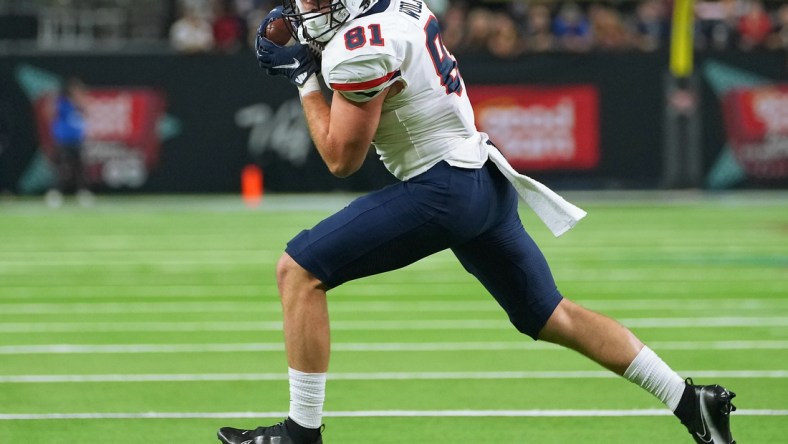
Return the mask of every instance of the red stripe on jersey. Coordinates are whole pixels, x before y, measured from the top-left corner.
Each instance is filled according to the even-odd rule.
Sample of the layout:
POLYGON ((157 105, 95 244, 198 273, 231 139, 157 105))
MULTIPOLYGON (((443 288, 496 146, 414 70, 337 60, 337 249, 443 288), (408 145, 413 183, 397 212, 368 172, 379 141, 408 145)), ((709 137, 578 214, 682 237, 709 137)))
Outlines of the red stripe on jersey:
POLYGON ((375 87, 379 86, 392 78, 399 72, 397 71, 391 72, 379 78, 367 81, 354 83, 331 83, 330 85, 332 89, 340 91, 363 91, 375 87))

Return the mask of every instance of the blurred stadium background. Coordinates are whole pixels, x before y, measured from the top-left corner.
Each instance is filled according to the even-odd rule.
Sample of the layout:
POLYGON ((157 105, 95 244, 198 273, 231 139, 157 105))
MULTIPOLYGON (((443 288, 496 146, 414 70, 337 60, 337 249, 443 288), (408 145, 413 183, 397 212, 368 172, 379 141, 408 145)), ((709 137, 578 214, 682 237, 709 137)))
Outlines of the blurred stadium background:
MULTIPOLYGON (((665 0, 578 2, 559 1, 531 2, 430 0, 430 4, 442 20, 446 45, 456 53, 480 124, 516 165, 551 185, 563 189, 712 189, 785 188, 788 183, 786 139, 788 112, 785 51, 788 47, 788 4, 777 0, 680 1, 695 19, 671 29, 674 2, 665 0), (671 35, 678 29, 681 43, 695 47, 694 71, 671 72, 669 58, 683 53, 671 47, 671 35)), ((88 103, 88 139, 84 158, 93 188, 100 193, 237 192, 241 170, 249 163, 263 168, 266 191, 363 191, 391 181, 388 174, 374 161, 349 180, 333 179, 312 151, 295 94, 283 80, 270 78, 257 70, 250 46, 256 25, 272 5, 272 1, 236 0, 123 1, 95 0, 0 0, 0 189, 7 194, 40 194, 53 182, 49 164, 53 151, 45 106, 66 78, 78 76, 93 90, 88 103)))
MULTIPOLYGON (((214 429, 227 423, 251 426, 285 414, 287 393, 273 267, 287 239, 362 193, 393 181, 373 155, 359 172, 345 181, 330 176, 311 145, 296 93, 281 79, 271 79, 258 70, 249 45, 255 28, 274 2, 251 0, 0 0, 0 442, 142 442, 174 436, 196 442, 212 442, 214 429), (89 88, 84 166, 96 199, 86 208, 69 200, 58 209, 46 207, 43 196, 55 183, 47 107, 67 77, 80 77, 89 88), (255 172, 262 172, 263 197, 255 197, 255 172)), ((577 228, 557 241, 524 209, 525 225, 545 250, 563 292, 594 309, 619 317, 687 376, 702 382, 721 381, 739 393, 734 435, 743 443, 782 442, 788 415, 788 6, 779 0, 467 1, 427 0, 442 22, 445 44, 455 52, 480 124, 516 167, 561 192, 591 213, 577 228), (675 6, 689 7, 686 27, 674 26, 675 6)), ((421 442, 449 443, 686 442, 685 432, 650 397, 569 352, 523 340, 507 325, 503 313, 448 254, 440 254, 398 272, 348 284, 332 294, 335 351, 327 406, 330 442, 350 444, 421 442)))

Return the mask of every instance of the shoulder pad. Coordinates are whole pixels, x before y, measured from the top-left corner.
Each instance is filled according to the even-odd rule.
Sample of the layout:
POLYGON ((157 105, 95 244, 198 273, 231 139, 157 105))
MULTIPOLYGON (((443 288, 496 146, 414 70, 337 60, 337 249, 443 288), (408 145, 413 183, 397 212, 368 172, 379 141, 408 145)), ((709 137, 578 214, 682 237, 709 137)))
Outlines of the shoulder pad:
POLYGON ((399 71, 404 60, 404 47, 397 37, 400 32, 399 26, 383 21, 376 25, 379 33, 380 43, 374 45, 372 32, 364 21, 352 23, 357 25, 347 27, 334 37, 323 52, 323 75, 329 87, 340 92, 353 101, 367 101, 388 86, 399 77, 399 71))

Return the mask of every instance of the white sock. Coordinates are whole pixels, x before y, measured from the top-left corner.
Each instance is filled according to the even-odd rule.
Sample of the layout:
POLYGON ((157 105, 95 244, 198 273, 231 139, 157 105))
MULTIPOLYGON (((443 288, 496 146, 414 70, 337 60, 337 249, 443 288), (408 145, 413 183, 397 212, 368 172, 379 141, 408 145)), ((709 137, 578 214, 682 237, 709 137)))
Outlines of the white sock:
POLYGON ((632 362, 623 375, 626 379, 640 386, 662 401, 672 411, 674 412, 680 401, 685 388, 685 381, 674 371, 657 355, 648 347, 645 345, 632 362))
POLYGON ((322 424, 322 418, 323 406, 325 398, 325 390, 327 375, 326 373, 304 373, 289 367, 290 403, 289 418, 305 428, 319 428, 322 424))

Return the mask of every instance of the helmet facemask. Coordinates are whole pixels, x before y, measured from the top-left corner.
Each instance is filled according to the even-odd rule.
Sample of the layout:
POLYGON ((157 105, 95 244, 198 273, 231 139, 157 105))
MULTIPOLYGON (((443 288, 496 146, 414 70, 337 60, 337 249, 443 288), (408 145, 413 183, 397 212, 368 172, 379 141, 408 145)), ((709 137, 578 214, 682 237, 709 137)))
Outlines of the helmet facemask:
POLYGON ((283 0, 284 5, 283 16, 291 22, 290 28, 294 38, 302 43, 323 45, 335 35, 337 31, 351 16, 341 0, 316 0, 317 6, 308 11, 303 0, 283 0))

